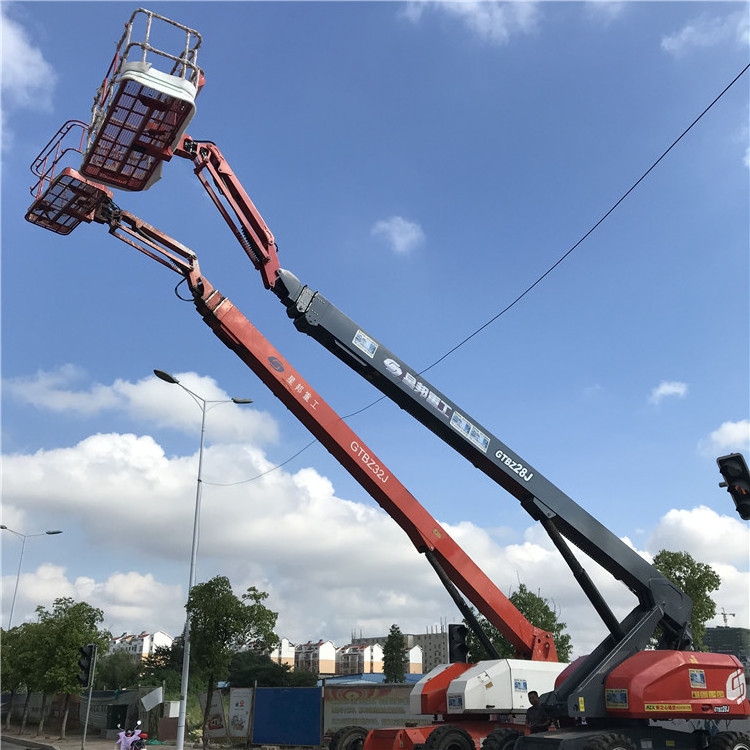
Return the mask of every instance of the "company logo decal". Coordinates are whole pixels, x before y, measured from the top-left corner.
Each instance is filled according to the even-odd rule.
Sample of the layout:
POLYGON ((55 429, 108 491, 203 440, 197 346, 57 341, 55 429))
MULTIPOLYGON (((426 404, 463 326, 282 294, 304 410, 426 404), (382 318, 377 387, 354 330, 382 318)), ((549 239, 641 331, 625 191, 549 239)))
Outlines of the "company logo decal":
POLYGON ((449 421, 450 426, 461 434, 469 441, 481 450, 486 453, 490 444, 490 438, 475 425, 465 417, 457 412, 442 399, 440 395, 431 390, 427 385, 418 380, 416 376, 407 370, 397 361, 391 358, 386 358, 383 362, 384 367, 393 378, 401 381, 403 385, 425 400, 430 407, 441 416, 449 421))
POLYGON ((383 362, 384 367, 394 379, 399 379, 408 388, 414 391, 416 395, 426 400, 431 407, 445 418, 450 419, 450 415, 453 410, 440 396, 431 390, 424 384, 417 380, 416 376, 403 368, 400 363, 391 358, 386 358, 383 362))
POLYGON ((274 356, 270 356, 268 360, 271 366, 275 371, 279 372, 283 372, 285 368, 279 359, 274 356))
MULTIPOLYGON (((394 379, 400 381, 403 386, 413 391, 418 396, 424 399, 434 411, 449 422, 450 426, 476 447, 487 453, 490 447, 491 438, 464 416, 455 410, 438 394, 431 390, 428 386, 417 379, 416 375, 410 372, 398 361, 390 357, 383 360, 383 365, 388 374, 394 379)), ((532 471, 521 462, 501 450, 497 450, 494 455, 496 459, 526 482, 530 481, 534 475, 532 471)), ((357 335, 361 334, 367 338, 362 332, 358 331, 357 335)), ((362 350, 367 351, 360 346, 362 350)))
POLYGON ((731 701, 735 701, 738 705, 744 700, 746 693, 746 685, 744 677, 744 671, 739 669, 729 675, 726 684, 726 697, 731 701))
POLYGON ((290 391, 297 397, 298 401, 305 402, 310 409, 316 410, 319 403, 314 392, 305 382, 294 375, 289 374, 284 380, 290 391))

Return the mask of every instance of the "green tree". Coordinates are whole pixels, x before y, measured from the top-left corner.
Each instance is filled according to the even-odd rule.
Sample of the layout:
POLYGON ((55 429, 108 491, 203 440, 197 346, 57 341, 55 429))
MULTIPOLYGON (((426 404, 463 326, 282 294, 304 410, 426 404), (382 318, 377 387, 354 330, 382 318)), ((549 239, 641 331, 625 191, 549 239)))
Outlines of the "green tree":
POLYGON ((103 620, 103 612, 84 602, 77 602, 68 597, 55 599, 50 611, 41 606, 37 606, 38 627, 35 631, 37 655, 32 666, 43 696, 42 716, 37 734, 43 733, 44 703, 47 695, 61 693, 66 694, 61 730, 61 740, 65 735, 71 694, 80 692, 81 687, 77 679, 79 671, 78 661, 80 657, 79 648, 89 643, 96 644, 100 655, 108 651, 111 635, 108 631, 99 629, 99 625, 103 620))
MULTIPOLYGON (((23 680, 26 690, 26 697, 22 713, 20 733, 25 731, 29 710, 31 695, 41 691, 42 677, 39 661, 40 657, 38 632, 40 628, 39 623, 26 623, 12 630, 20 630, 19 639, 14 645, 13 653, 10 657, 14 666, 23 676, 23 680)), ((6 648, 5 643, 2 650, 4 655, 6 648)))
MULTIPOLYGON (((662 549, 658 552, 653 563, 657 569, 692 599, 693 607, 691 620, 694 650, 701 651, 706 650, 702 643, 706 628, 705 623, 716 615, 716 606, 710 594, 719 588, 721 581, 720 577, 709 565, 698 562, 688 553, 683 551, 675 552, 662 549)), ((658 641, 658 633, 652 641, 658 641)))
POLYGON ((138 686, 141 668, 139 664, 135 662, 126 651, 116 651, 111 654, 107 654, 97 659, 94 685, 96 689, 105 690, 120 690, 138 686))
MULTIPOLYGON (((171 646, 158 646, 144 661, 141 667, 141 684, 157 686, 164 684, 165 688, 165 700, 178 700, 180 694, 182 665, 184 649, 182 636, 174 639, 171 646)), ((192 681, 189 686, 192 688, 192 681)))
MULTIPOLYGON (((182 635, 175 639, 170 647, 157 647, 154 652, 142 663, 140 679, 142 685, 165 686, 165 700, 179 700, 181 689, 181 680, 184 649, 182 635)), ((202 713, 198 697, 206 688, 206 682, 200 675, 193 673, 190 678, 186 703, 186 726, 195 728, 202 724, 202 713)))
POLYGON ((233 655, 230 664, 228 680, 231 686, 252 686, 257 682, 258 687, 311 687, 316 685, 318 678, 316 674, 309 672, 298 672, 292 671, 289 665, 276 663, 268 655, 254 651, 242 651, 233 655))
MULTIPOLYGON (((205 679, 207 684, 207 706, 210 706, 217 680, 227 677, 233 652, 252 643, 259 650, 266 650, 276 645, 278 639, 273 630, 276 624, 277 614, 262 604, 269 595, 251 586, 240 600, 233 592, 229 580, 223 576, 218 576, 206 582, 195 586, 191 589, 186 607, 190 621, 191 670, 205 679)), ((209 712, 205 710, 203 724, 203 742, 204 750, 208 748, 208 728, 209 712)))
MULTIPOLYGON (((21 731, 23 731, 28 713, 28 700, 32 693, 34 676, 32 667, 36 656, 34 633, 37 623, 24 623, 7 631, 2 630, 2 648, 0 652, 1 663, 0 667, 3 683, 3 689, 9 691, 11 695, 11 707, 13 698, 22 689, 26 689, 27 697, 22 717, 21 731)), ((6 717, 6 730, 10 728, 12 711, 8 710, 6 717)))
POLYGON ((384 679, 386 683, 401 683, 405 682, 405 674, 408 658, 405 650, 404 637, 402 631, 395 623, 391 627, 383 648, 383 661, 384 679))
POLYGON ((6 732, 9 728, 12 711, 13 700, 21 688, 25 686, 25 674, 19 663, 22 629, 18 627, 7 630, 0 630, 2 637, 2 650, 0 650, 0 672, 3 682, 3 690, 10 692, 10 700, 6 717, 6 732))
MULTIPOLYGON (((518 589, 510 595, 509 599, 531 624, 552 633, 559 661, 566 662, 570 660, 572 649, 571 636, 565 631, 566 623, 557 621, 558 615, 545 598, 529 590, 524 584, 520 583, 518 589)), ((481 615, 475 612, 478 620, 496 649, 500 658, 514 658, 515 650, 511 644, 498 630, 481 615)), ((470 629, 467 637, 468 661, 472 663, 492 658, 470 629)))

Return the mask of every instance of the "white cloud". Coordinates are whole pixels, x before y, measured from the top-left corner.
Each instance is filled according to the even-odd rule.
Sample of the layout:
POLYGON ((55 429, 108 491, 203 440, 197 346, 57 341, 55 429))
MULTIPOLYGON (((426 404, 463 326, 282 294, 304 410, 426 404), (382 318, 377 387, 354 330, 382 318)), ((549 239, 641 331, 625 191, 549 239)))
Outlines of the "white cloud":
POLYGON ((704 505, 691 509, 672 509, 663 517, 650 535, 647 546, 655 553, 662 549, 674 551, 687 551, 699 561, 732 565, 737 568, 747 570, 750 545, 750 527, 737 518, 720 514, 704 505))
POLYGON ((457 18, 469 31, 483 40, 491 43, 506 44, 513 34, 529 33, 536 28, 540 12, 537 3, 530 0, 522 2, 501 2, 497 0, 461 0, 457 2, 445 2, 441 0, 413 0, 407 3, 402 11, 402 16, 415 23, 420 21, 425 11, 432 10, 457 18))
POLYGON ((586 0, 585 6, 588 16, 596 22, 607 26, 618 18, 623 14, 628 3, 623 0, 586 0))
MULTIPOLYGON (((180 615, 184 619, 184 595, 181 586, 169 586, 157 581, 152 574, 128 573, 115 573, 100 582, 89 577, 67 578, 65 567, 48 564, 42 564, 35 571, 21 574, 18 588, 20 600, 14 612, 13 623, 17 624, 28 618, 20 616, 40 603, 48 609, 56 598, 69 597, 77 601, 85 601, 92 606, 101 609, 105 616, 102 626, 116 636, 123 632, 136 632, 161 630, 173 635, 181 632, 180 615), (159 606, 149 610, 147 602, 158 602, 159 606), (144 622, 144 613, 149 621, 144 622)), ((9 577, 3 581, 3 588, 9 581, 9 577)))
POLYGON ((750 420, 745 419, 737 422, 723 422, 719 428, 710 433, 709 437, 700 444, 701 453, 705 455, 713 455, 731 452, 750 452, 750 420))
MULTIPOLYGON (((343 645, 354 628, 369 636, 385 633, 394 621, 405 631, 419 632, 444 618, 461 619, 429 566, 394 521, 373 505, 341 498, 329 478, 306 466, 292 473, 282 467, 253 482, 245 481, 274 467, 260 447, 258 431, 248 428, 246 441, 216 442, 205 449, 197 581, 226 574, 239 594, 252 584, 270 593, 268 605, 279 612, 278 632, 296 642, 323 637, 343 645)), ((39 531, 35 518, 66 532, 45 542, 43 552, 55 565, 34 565, 30 557, 20 583, 14 623, 33 617, 35 605, 50 606, 58 596, 71 596, 105 610, 105 625, 114 632, 159 629, 179 634, 184 618, 184 586, 192 533, 197 455, 169 456, 151 435, 104 433, 92 435, 72 446, 3 456, 3 523, 24 534, 39 531), (84 552, 92 562, 81 576, 67 573, 66 557, 78 565, 84 552)), ((604 637, 604 628, 541 527, 532 524, 522 533, 483 528, 467 521, 444 527, 504 593, 508 595, 522 582, 551 601, 571 633, 577 654, 587 652, 604 637)), ((650 533, 646 549, 637 552, 649 561, 660 548, 685 549, 702 561, 717 566, 723 581, 718 604, 737 614, 736 625, 748 625, 748 606, 741 587, 747 584, 748 529, 733 518, 700 507, 669 511, 650 533)), ((49 406, 59 394, 69 410, 79 410, 86 394, 104 409, 118 408, 146 418, 161 400, 161 423, 180 426, 179 412, 200 412, 178 388, 152 380, 75 389, 68 386, 82 373, 68 367, 59 373, 41 373, 30 381, 15 381, 16 394, 49 406)), ((601 568, 584 558, 585 566, 617 616, 624 617, 636 603, 630 591, 601 568)), ((209 396, 226 396, 211 379, 188 373, 177 377, 209 396)), ((3 582, 3 611, 8 612, 15 581, 15 566, 8 566, 3 582)), ((9 555, 15 553, 10 536, 4 540, 9 555)), ((211 431, 232 432, 217 423, 211 431)))
MULTIPOLYGON (((250 445, 222 444, 207 449, 204 456, 204 485, 201 516, 198 580, 226 574, 239 592, 254 584, 271 593, 269 605, 280 611, 279 632, 298 640, 321 636, 343 639, 355 625, 376 633, 387 629, 397 619, 420 631, 437 605, 436 619, 454 610, 426 562, 419 556, 398 526, 379 509, 338 498, 330 481, 309 467, 292 474, 280 469, 255 482, 215 488, 210 481, 240 482, 273 466, 258 449, 250 445), (361 554, 363 550, 387 550, 387 554, 361 554), (406 604, 393 605, 405 596, 406 604)), ((79 595, 91 604, 106 609, 107 621, 116 632, 133 627, 136 603, 142 610, 137 629, 156 627, 178 633, 184 617, 181 596, 145 596, 131 584, 166 565, 189 560, 197 456, 169 458, 151 436, 93 435, 73 447, 4 456, 4 511, 25 534, 21 509, 30 517, 50 518, 64 510, 68 533, 75 522, 86 540, 86 549, 98 559, 90 579, 66 579, 59 567, 24 574, 13 621, 29 618, 38 603, 49 605, 57 596, 79 595), (128 586, 105 571, 116 566, 129 573, 128 586), (114 606, 117 591, 121 600, 114 606)), ((6 606, 13 591, 13 576, 7 575, 2 588, 6 606)), ((153 575, 152 587, 163 585, 153 575)))
POLYGON ((747 602, 750 589, 750 572, 739 572, 732 566, 725 565, 721 563, 712 563, 712 567, 722 580, 718 589, 712 593, 712 597, 717 607, 717 615, 711 620, 707 622, 707 626, 714 627, 724 625, 724 620, 721 614, 722 610, 735 615, 734 620, 728 620, 727 624, 748 628, 748 615, 747 606, 743 603, 747 602))
POLYGON ((85 415, 91 415, 106 409, 116 408, 119 400, 114 390, 97 384, 84 391, 75 391, 68 388, 77 382, 85 379, 85 372, 80 368, 67 363, 53 372, 38 371, 34 377, 11 379, 5 382, 6 390, 21 400, 38 408, 60 413, 70 411, 85 415))
POLYGON ((419 224, 405 219, 399 216, 392 216, 387 219, 376 222, 371 230, 372 236, 381 236, 385 238, 396 253, 406 254, 423 243, 426 236, 419 224))
POLYGON ((664 51, 676 57, 682 56, 693 50, 714 47, 726 44, 731 44, 746 47, 750 41, 750 29, 747 10, 743 9, 723 16, 711 16, 704 14, 693 20, 678 31, 670 35, 662 37, 661 46, 664 51))
MULTIPOLYGON (((61 413, 69 412, 83 416, 92 416, 108 410, 120 411, 154 425, 179 429, 194 435, 200 427, 201 409, 197 402, 191 409, 191 397, 178 386, 167 384, 152 375, 134 383, 118 379, 111 385, 94 384, 84 388, 74 387, 87 377, 84 371, 72 365, 65 365, 52 372, 40 371, 33 377, 11 379, 5 382, 5 392, 40 409, 61 413)), ((219 387, 213 378, 190 372, 174 374, 182 385, 209 401, 230 402, 214 405, 208 404, 206 422, 211 441, 275 441, 278 436, 278 425, 268 413, 258 411, 251 406, 233 404, 228 394, 219 387)), ((242 398, 246 394, 235 394, 242 398)))
MULTIPOLYGON (((460 617, 429 566, 392 519, 375 507, 338 497, 330 479, 307 467, 290 474, 282 468, 255 482, 215 488, 210 481, 238 482, 273 466, 260 450, 250 444, 218 444, 206 450, 197 580, 226 574, 239 594, 252 584, 270 593, 268 605, 279 612, 278 633, 298 642, 321 637, 345 644, 354 628, 368 636, 385 633, 394 621, 407 632, 418 632, 446 617, 458 622, 460 617)), ((4 518, 23 525, 24 517, 51 518, 63 509, 68 523, 77 523, 96 564, 84 577, 70 577, 61 565, 43 565, 23 574, 14 622, 30 618, 37 603, 49 606, 57 596, 70 596, 104 609, 106 626, 115 632, 160 629, 172 634, 180 632, 184 616, 184 589, 156 573, 174 565, 180 570, 189 558, 197 455, 169 458, 151 436, 96 434, 69 448, 4 456, 4 518)), ((588 652, 606 632, 542 528, 531 524, 522 537, 509 544, 498 544, 492 532, 467 521, 444 527, 507 596, 522 582, 550 600, 572 635, 577 654, 588 652)), ((716 565, 723 581, 719 605, 737 614, 736 625, 748 624, 747 597, 740 596, 747 577, 748 528, 735 520, 702 507, 672 511, 659 521, 641 555, 649 560, 660 548, 687 549, 699 560, 716 565)), ((624 617, 636 603, 628 589, 581 555, 585 566, 617 616, 624 617)), ((6 612, 13 589, 13 572, 6 571, 2 587, 6 612)))
MULTIPOLYGON (((688 551, 697 561, 710 565, 721 578, 721 586, 711 594, 719 612, 723 609, 736 615, 733 624, 740 627, 747 627, 750 623, 750 601, 747 594, 750 589, 750 578, 748 552, 750 548, 750 527, 733 516, 721 515, 703 505, 692 509, 672 509, 661 519, 649 537, 648 547, 654 554, 663 548, 672 551, 688 551)), ((712 626, 724 625, 723 620, 719 614, 707 625, 712 626)))
POLYGON ((649 402, 653 404, 658 404, 665 398, 675 396, 683 399, 688 394, 688 387, 685 383, 673 381, 662 381, 659 385, 652 390, 649 396, 649 402))
POLYGON ((2 15, 2 48, 0 52, 2 59, 2 87, 4 107, 17 107, 35 110, 48 111, 52 109, 52 96, 57 77, 52 66, 46 61, 42 52, 32 41, 27 31, 3 10, 2 15))

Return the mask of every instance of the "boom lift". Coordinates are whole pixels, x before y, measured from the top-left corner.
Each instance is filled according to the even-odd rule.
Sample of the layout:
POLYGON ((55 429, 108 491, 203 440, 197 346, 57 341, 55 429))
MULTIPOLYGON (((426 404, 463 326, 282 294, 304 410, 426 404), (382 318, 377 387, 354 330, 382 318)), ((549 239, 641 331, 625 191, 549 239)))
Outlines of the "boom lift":
MULTIPOLYGON (((215 144, 195 141, 174 128, 172 145, 148 152, 159 164, 176 156, 192 160, 198 177, 262 278, 263 284, 280 298, 297 328, 318 341, 520 501, 523 508, 544 527, 609 632, 592 653, 571 665, 542 697, 542 704, 564 727, 563 731, 520 737, 516 750, 542 750, 549 748, 596 750, 677 750, 709 747, 716 750, 748 750, 748 736, 737 732, 722 732, 709 743, 708 733, 676 731, 653 726, 649 720, 724 718, 735 719, 750 717, 743 667, 735 656, 692 652, 690 625, 692 602, 681 590, 477 421, 317 292, 302 284, 292 273, 280 267, 274 237, 215 144), (637 599, 637 606, 619 622, 567 543, 572 543, 626 585, 637 599), (659 627, 661 635, 657 650, 648 650, 649 640, 659 627)), ((44 178, 26 218, 54 231, 66 230, 71 221, 107 221, 116 237, 124 220, 143 239, 144 233, 154 239, 156 230, 121 212, 118 228, 91 203, 112 197, 105 189, 87 179, 103 139, 96 133, 92 134, 79 175, 64 169, 58 178, 44 178), (98 188, 99 198, 90 196, 98 188)), ((235 339, 213 324, 214 320, 234 321, 231 302, 219 312, 223 299, 216 293, 204 298, 207 281, 184 270, 199 310, 218 336, 239 354, 279 397, 288 389, 264 367, 250 361, 235 339)), ((472 736, 454 731, 431 732, 424 742, 426 750, 471 750, 472 736)), ((327 446, 346 468, 357 465, 346 448, 327 446)), ((120 145, 136 154, 146 149, 139 135, 120 145)), ((306 410, 294 411, 310 430, 317 434, 306 410)), ((377 736, 369 735, 365 750, 380 750, 377 736)), ((433 543, 428 534, 412 541, 418 546, 433 543)), ((149 132, 149 117, 145 115, 137 133, 149 132)), ((500 750, 503 743, 497 736, 488 746, 500 750)), ((119 162, 126 166, 134 156, 126 153, 119 162)), ((152 248, 143 251, 165 263, 152 248)), ((142 188, 154 183, 144 178, 142 188)), ((162 110, 172 106, 163 100, 162 110)))
MULTIPOLYGON (((65 168, 55 177, 56 162, 52 163, 32 191, 38 196, 27 218, 54 231, 63 228, 71 231, 80 222, 105 224, 114 236, 182 276, 191 291, 196 308, 216 336, 234 351, 401 527, 419 552, 425 555, 472 630, 489 653, 498 655, 463 595, 512 643, 517 658, 488 660, 475 665, 464 663, 441 665, 420 680, 412 694, 412 712, 436 716, 450 715, 461 722, 461 732, 479 740, 492 731, 520 734, 518 726, 509 717, 528 708, 527 685, 552 687, 565 665, 559 664, 552 634, 532 625, 401 483, 364 442, 226 297, 216 290, 202 274, 194 252, 133 215, 116 207, 110 190, 82 176, 76 169, 65 168)), ((431 724, 394 730, 397 736, 387 735, 388 747, 408 748, 425 743, 442 722, 438 720, 431 724)), ((350 726, 331 750, 346 750, 365 740, 366 730, 350 726)), ((43 152, 64 154, 71 150, 54 143, 43 152)), ((59 132, 61 139, 78 128, 68 123, 59 132)))
MULTIPOLYGON (((744 718, 750 715, 742 665, 734 656, 693 652, 690 622, 692 603, 688 596, 532 466, 318 292, 302 284, 292 273, 280 267, 273 235, 248 197, 234 212, 241 229, 222 205, 222 214, 261 276, 263 284, 279 297, 297 329, 311 336, 519 500, 523 508, 544 527, 609 632, 596 649, 566 670, 553 691, 542 696, 542 705, 563 724, 578 724, 576 730, 521 738, 518 750, 557 743, 573 750, 586 745, 601 734, 601 728, 618 728, 617 742, 650 743, 656 748, 700 748, 706 737, 652 728, 649 721, 708 717, 744 718), (628 587, 637 599, 637 606, 619 622, 567 543, 572 543, 628 587), (657 650, 647 650, 655 630, 662 632, 657 650)), ((231 204, 244 191, 215 144, 196 142, 186 135, 173 153, 194 161, 196 173, 216 204, 221 206, 220 195, 231 204), (213 176, 213 186, 201 175, 205 169, 213 176)), ((377 750, 370 737, 365 750, 377 750)))

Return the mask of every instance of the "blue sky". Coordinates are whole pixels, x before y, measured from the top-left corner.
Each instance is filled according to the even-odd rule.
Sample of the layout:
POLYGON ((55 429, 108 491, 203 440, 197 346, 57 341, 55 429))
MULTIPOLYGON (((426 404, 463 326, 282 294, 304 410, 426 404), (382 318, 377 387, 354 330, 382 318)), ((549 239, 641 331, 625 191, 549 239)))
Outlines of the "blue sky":
MULTIPOLYGON (((417 370, 423 370, 508 305, 580 239, 748 63, 748 4, 732 2, 304 3, 293 2, 172 3, 147 6, 202 32, 199 62, 207 77, 189 134, 217 143, 277 238, 282 265, 329 299, 417 370)), ((311 436, 173 292, 177 278, 91 224, 63 238, 24 222, 32 179, 27 167, 64 120, 85 119, 132 6, 124 3, 2 3, 2 350, 3 524, 25 535, 60 528, 64 534, 27 540, 13 623, 61 595, 99 605, 112 632, 182 629, 188 570, 201 411, 185 393, 154 378, 153 368, 168 370, 206 398, 250 397, 253 406, 218 405, 208 413, 198 580, 227 574, 238 592, 256 584, 280 614, 278 631, 294 641, 384 634, 392 623, 416 633, 459 616, 429 567, 398 528, 317 443, 260 480, 246 481, 300 452, 311 436)), ((523 300, 428 372, 429 380, 644 556, 681 548, 715 567, 724 582, 714 598, 735 625, 749 626, 748 532, 719 483, 715 456, 749 449, 748 256, 748 78, 746 73, 595 232, 523 300)), ((350 425, 507 594, 521 581, 551 600, 569 627, 577 655, 595 646, 605 632, 544 534, 513 499, 398 408, 384 401, 350 420, 350 425)), ((184 160, 174 159, 158 184, 142 194, 116 193, 117 203, 195 250, 206 278, 227 295, 340 414, 350 414, 380 395, 315 342, 295 331, 274 295, 268 293, 184 160)), ((3 627, 7 622, 21 546, 19 539, 3 531, 3 627)), ((628 611, 633 601, 621 585, 592 569, 617 614, 628 611)))

